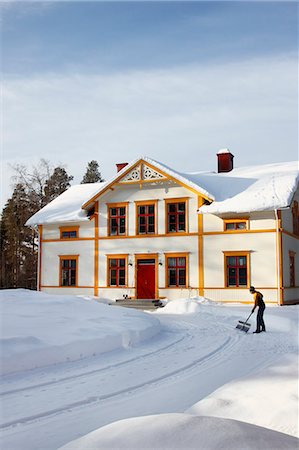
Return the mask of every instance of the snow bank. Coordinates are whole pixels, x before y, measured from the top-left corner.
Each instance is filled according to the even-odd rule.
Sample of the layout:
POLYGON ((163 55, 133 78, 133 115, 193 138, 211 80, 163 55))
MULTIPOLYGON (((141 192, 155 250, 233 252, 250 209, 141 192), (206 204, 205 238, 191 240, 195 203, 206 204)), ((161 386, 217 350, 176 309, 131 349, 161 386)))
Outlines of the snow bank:
POLYGON ((293 437, 274 431, 233 420, 208 417, 199 417, 175 413, 157 415, 126 419, 105 426, 91 433, 60 448, 60 450, 96 450, 143 449, 160 450, 173 449, 182 450, 191 449, 220 450, 243 450, 290 449, 294 450, 298 445, 298 440, 293 437))
POLYGON ((279 364, 272 365, 257 374, 234 381, 225 385, 191 407, 186 412, 191 414, 206 415, 239 420, 272 429, 295 436, 299 437, 298 426, 298 354, 292 354, 284 357, 279 364))
POLYGON ((198 298, 186 299, 182 299, 174 300, 167 302, 163 308, 157 310, 157 313, 176 314, 190 314, 199 313, 200 311, 200 305, 201 301, 206 299, 199 297, 198 298))
POLYGON ((66 361, 72 361, 99 354, 136 345, 140 342, 150 338, 160 332, 160 321, 154 317, 140 311, 112 306, 73 296, 58 296, 32 291, 19 289, 0 291, 0 305, 2 317, 1 337, 0 344, 2 373, 5 374, 49 365, 66 361))

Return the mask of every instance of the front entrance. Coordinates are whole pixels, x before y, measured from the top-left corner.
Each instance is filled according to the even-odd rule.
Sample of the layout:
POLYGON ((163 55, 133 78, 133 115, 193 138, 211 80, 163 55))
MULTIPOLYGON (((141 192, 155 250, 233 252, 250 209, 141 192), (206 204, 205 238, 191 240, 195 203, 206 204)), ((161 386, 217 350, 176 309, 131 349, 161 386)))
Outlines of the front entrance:
POLYGON ((155 281, 155 270, 156 272, 155 263, 155 259, 137 259, 137 299, 155 299, 156 294, 155 289, 156 284, 155 281))

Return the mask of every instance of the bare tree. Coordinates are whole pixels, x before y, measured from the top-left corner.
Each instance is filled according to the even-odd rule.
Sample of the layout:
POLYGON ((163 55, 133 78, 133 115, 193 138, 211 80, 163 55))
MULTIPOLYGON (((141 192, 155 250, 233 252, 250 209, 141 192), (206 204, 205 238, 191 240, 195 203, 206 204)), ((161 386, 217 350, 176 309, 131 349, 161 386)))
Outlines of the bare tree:
POLYGON ((23 165, 17 164, 11 166, 15 173, 12 179, 14 185, 21 184, 25 187, 27 192, 31 199, 32 203, 37 205, 38 209, 45 206, 46 202, 44 190, 47 181, 50 177, 53 170, 53 165, 49 161, 42 158, 37 165, 33 165, 31 170, 28 170, 27 166, 23 165))

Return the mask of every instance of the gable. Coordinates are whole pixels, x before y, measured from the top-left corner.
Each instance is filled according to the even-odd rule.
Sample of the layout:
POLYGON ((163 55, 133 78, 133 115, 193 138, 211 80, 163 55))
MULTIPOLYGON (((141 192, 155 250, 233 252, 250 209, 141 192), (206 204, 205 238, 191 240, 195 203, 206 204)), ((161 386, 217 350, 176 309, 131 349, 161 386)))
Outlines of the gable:
POLYGON ((157 181, 166 180, 167 178, 166 176, 157 170, 147 164, 143 162, 140 162, 118 181, 120 183, 153 182, 157 181))
POLYGON ((199 196, 210 201, 214 200, 214 197, 191 180, 179 173, 174 171, 163 165, 146 157, 142 157, 136 161, 136 160, 121 169, 104 188, 82 205, 82 210, 87 208, 96 201, 106 192, 110 189, 113 190, 116 185, 135 184, 150 183, 169 182, 173 182, 189 190, 199 196))

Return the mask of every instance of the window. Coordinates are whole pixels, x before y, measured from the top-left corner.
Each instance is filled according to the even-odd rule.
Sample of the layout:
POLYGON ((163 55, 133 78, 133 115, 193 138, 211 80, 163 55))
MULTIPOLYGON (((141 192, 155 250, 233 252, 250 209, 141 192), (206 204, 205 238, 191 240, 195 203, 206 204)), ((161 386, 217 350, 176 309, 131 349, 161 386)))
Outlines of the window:
POLYGON ((61 256, 60 259, 60 286, 69 287, 73 286, 77 286, 77 280, 78 260, 78 256, 61 256))
POLYGON ((290 277, 290 287, 295 287, 295 253, 291 252, 289 252, 289 259, 290 277))
POLYGON ((187 287, 187 255, 166 255, 167 273, 167 278, 166 283, 167 287, 187 287))
POLYGON ((225 262, 225 283, 226 287, 247 287, 249 284, 249 252, 243 252, 245 253, 238 252, 234 253, 232 252, 224 252, 225 262))
POLYGON ((187 231, 187 199, 177 199, 175 200, 166 200, 166 233, 178 233, 187 231))
POLYGON ((296 201, 294 201, 294 204, 292 209, 293 227, 293 232, 295 235, 299 235, 299 211, 298 202, 296 201))
POLYGON ((108 285, 117 287, 120 286, 126 286, 126 259, 125 257, 121 258, 122 257, 113 258, 109 257, 108 260, 108 285))
POLYGON ((156 214, 155 215, 156 207, 156 201, 152 202, 145 203, 141 202, 136 202, 137 234, 155 234, 156 228, 155 218, 156 214))
POLYGON ((123 204, 113 205, 109 204, 111 205, 108 205, 109 227, 109 235, 112 236, 121 236, 126 235, 126 220, 127 204, 123 204))
POLYGON ((79 237, 79 232, 78 234, 79 228, 80 227, 60 227, 60 239, 75 239, 79 237))
POLYGON ((229 231, 244 230, 248 229, 248 219, 231 219, 229 220, 224 220, 224 231, 229 231))

